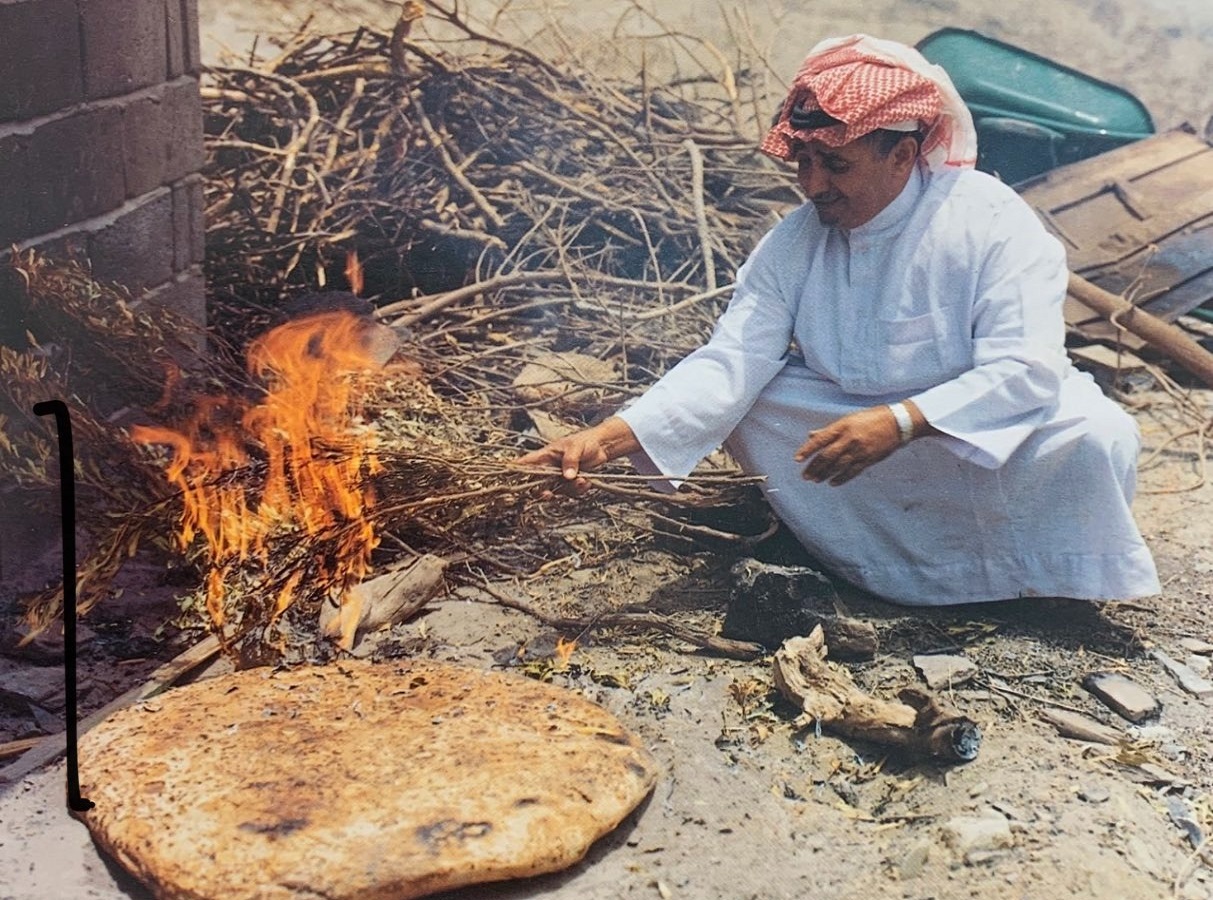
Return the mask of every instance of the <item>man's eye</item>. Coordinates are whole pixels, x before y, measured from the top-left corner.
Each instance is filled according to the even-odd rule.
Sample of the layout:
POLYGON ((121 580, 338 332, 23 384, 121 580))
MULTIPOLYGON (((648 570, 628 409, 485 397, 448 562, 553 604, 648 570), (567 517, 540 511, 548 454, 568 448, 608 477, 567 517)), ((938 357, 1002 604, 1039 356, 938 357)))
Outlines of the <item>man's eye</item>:
POLYGON ((847 171, 849 167, 846 162, 832 160, 825 163, 825 168, 832 173, 839 174, 847 171))

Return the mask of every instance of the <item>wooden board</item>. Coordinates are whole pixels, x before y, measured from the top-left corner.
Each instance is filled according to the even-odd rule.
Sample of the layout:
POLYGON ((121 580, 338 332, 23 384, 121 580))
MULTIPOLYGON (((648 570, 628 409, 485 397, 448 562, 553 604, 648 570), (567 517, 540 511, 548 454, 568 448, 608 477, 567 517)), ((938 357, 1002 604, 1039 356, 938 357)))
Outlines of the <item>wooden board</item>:
MULTIPOLYGON (((1066 246, 1070 269, 1106 291, 1124 296, 1167 322, 1213 299, 1213 146, 1189 126, 1181 127, 1092 158, 1053 170, 1016 187, 1049 229, 1066 246)), ((1071 297, 1065 311, 1068 327, 1090 339, 1114 340, 1120 336, 1127 349, 1138 349, 1142 343, 1114 326, 1071 297)))

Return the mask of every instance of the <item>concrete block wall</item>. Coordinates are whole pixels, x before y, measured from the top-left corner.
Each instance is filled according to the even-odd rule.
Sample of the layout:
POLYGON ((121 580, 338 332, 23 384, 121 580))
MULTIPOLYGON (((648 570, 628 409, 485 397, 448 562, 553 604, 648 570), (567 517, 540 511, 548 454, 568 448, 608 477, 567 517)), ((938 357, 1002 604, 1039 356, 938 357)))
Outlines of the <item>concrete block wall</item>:
POLYGON ((202 113, 198 84, 200 64, 197 0, 0 0, 0 249, 36 247, 59 258, 69 253, 89 258, 96 278, 121 282, 147 301, 168 303, 200 322, 205 322, 203 279, 202 113))

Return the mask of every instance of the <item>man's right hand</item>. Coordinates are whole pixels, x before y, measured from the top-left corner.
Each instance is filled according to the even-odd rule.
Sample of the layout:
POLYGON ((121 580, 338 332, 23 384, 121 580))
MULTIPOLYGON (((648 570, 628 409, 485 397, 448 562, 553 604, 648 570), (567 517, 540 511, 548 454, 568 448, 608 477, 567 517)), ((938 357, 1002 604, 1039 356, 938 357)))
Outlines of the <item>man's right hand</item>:
POLYGON ((582 472, 592 471, 610 460, 638 451, 640 446, 631 429, 621 418, 612 417, 597 425, 554 440, 541 449, 526 454, 515 460, 516 464, 527 466, 555 466, 560 468, 563 478, 571 482, 574 493, 582 493, 589 488, 589 483, 581 476, 582 472))

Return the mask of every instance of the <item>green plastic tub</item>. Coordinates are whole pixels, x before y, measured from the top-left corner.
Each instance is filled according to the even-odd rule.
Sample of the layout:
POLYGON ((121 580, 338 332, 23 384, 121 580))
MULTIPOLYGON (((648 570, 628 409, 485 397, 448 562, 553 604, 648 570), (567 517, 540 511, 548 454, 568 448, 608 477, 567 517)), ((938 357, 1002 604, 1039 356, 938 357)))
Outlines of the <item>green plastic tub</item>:
POLYGON ((930 34, 916 45, 925 58, 945 68, 972 114, 978 134, 979 167, 1013 184, 1055 167, 1090 157, 1154 134, 1154 123, 1144 105, 1128 91, 1017 47, 968 30, 946 28, 930 34))

